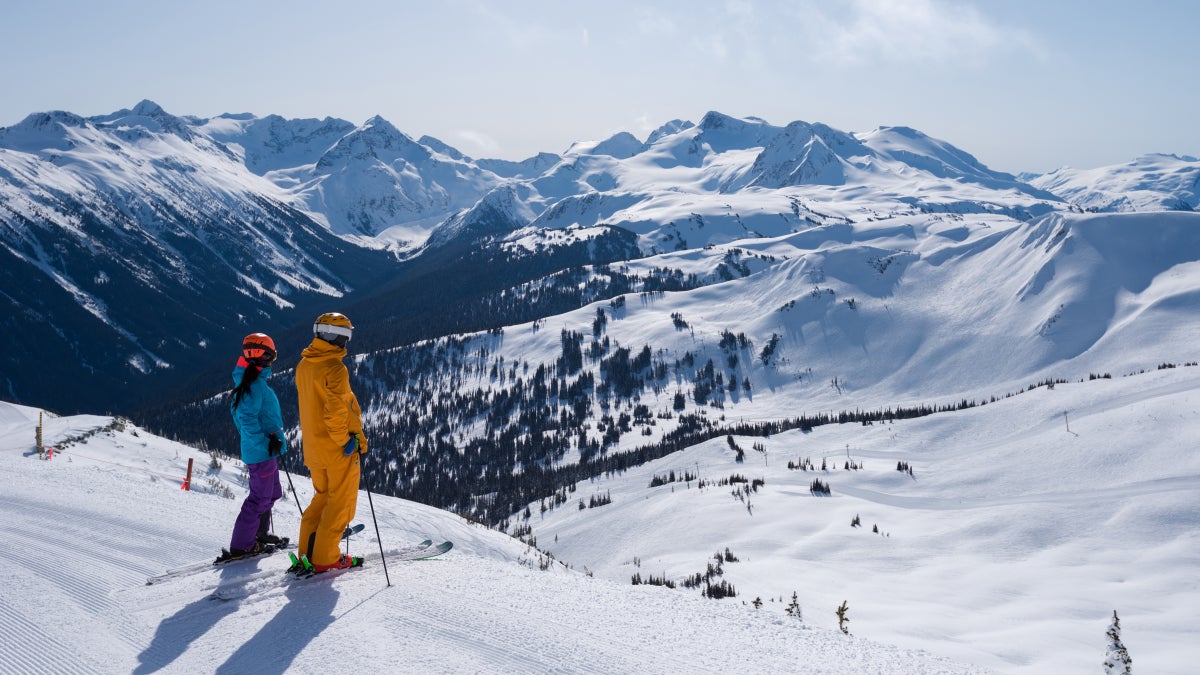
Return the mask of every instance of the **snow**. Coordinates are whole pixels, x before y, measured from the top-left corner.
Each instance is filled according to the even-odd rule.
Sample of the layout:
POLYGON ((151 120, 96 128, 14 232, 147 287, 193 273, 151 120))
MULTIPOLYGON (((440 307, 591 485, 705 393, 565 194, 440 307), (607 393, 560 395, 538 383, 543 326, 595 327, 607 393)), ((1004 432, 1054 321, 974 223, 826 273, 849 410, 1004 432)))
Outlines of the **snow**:
MULTIPOLYGON (((33 447, 38 410, 0 402, 0 522, 7 541, 1 552, 0 672, 187 672, 586 672, 609 673, 727 672, 882 673, 986 673, 918 649, 892 646, 733 602, 719 602, 665 589, 614 582, 553 564, 543 572, 537 554, 515 540, 430 507, 376 495, 371 497, 386 550, 432 535, 453 540, 456 548, 439 560, 390 564, 390 588, 376 559, 363 569, 289 585, 281 583, 287 559, 279 554, 147 585, 147 578, 175 567, 212 558, 227 540, 245 488, 241 470, 231 462, 211 472, 207 455, 106 416, 46 417, 45 443, 62 445, 69 437, 88 436, 61 449, 51 461, 39 461, 33 447), (195 461, 194 491, 179 489, 189 457, 195 461), (245 597, 226 601, 212 598, 216 591, 245 597)), ((299 511, 289 494, 276 508, 276 531, 295 536, 299 511)), ((372 533, 352 545, 359 552, 377 556, 378 540, 372 533)), ((360 493, 359 516, 372 532, 367 495, 360 493)), ((293 475, 301 504, 311 493, 307 480, 293 475)), ((1138 644, 1132 616, 1127 641, 1136 659, 1138 644)))
MULTIPOLYGON (((1093 373, 1123 375, 1141 369, 1196 360, 1193 337, 1200 328, 1196 289, 1200 262, 1200 214, 1172 212, 1123 214, 1053 214, 1022 224, 1004 216, 902 216, 879 221, 830 224, 772 238, 740 239, 725 245, 663 254, 620 265, 637 274, 659 266, 707 277, 728 254, 739 252, 751 275, 686 291, 641 297, 630 294, 622 312, 612 314, 603 332, 614 344, 637 352, 647 345, 668 364, 692 354, 698 363, 727 360, 718 345, 723 331, 746 334, 754 346, 739 351, 737 368, 722 368, 753 385, 748 396, 726 397, 720 411, 699 405, 711 415, 747 420, 778 420, 799 414, 1000 397, 1048 378, 1079 379, 1093 373), (758 356, 773 334, 781 336, 775 359, 765 365, 758 356), (680 313, 690 328, 677 331, 669 316, 680 313)), ((590 333, 598 308, 610 313, 608 298, 573 311, 506 329, 499 345, 486 333, 477 334, 467 352, 485 346, 491 358, 552 369, 561 352, 561 330, 590 333)), ((672 374, 657 391, 644 390, 641 401, 654 412, 670 411, 673 393, 691 386, 672 374)), ((434 399, 467 394, 479 383, 465 380, 453 391, 423 391, 434 399)), ((660 437, 675 423, 659 421, 648 440, 636 436, 624 450, 660 437)), ((586 365, 600 379, 598 362, 586 365)))
POLYGON ((778 615, 795 591, 807 622, 815 628, 836 628, 835 607, 848 601, 852 633, 1010 673, 1096 673, 1104 654, 1105 627, 1115 608, 1122 618, 1122 637, 1139 672, 1191 674, 1200 655, 1200 590, 1195 577, 1200 561, 1200 460, 1193 443, 1200 433, 1200 368, 1192 367, 1044 387, 977 408, 890 424, 825 426, 768 437, 734 437, 747 456, 740 464, 723 437, 624 472, 579 483, 567 503, 530 519, 533 537, 561 560, 584 564, 598 577, 627 582, 636 573, 680 580, 704 570, 715 554, 729 549, 740 561, 725 563, 723 579, 736 586, 739 602, 760 598, 778 615), (757 491, 738 497, 733 486, 712 485, 734 474, 766 481, 757 491), (653 477, 690 472, 710 485, 700 489, 697 480, 650 487, 653 477), (581 510, 577 504, 596 495, 611 495, 612 504, 581 510), (814 477, 830 484, 830 497, 813 497, 808 488, 814 477), (818 471, 790 470, 787 464, 808 457, 818 471), (913 466, 913 476, 896 470, 899 461, 913 466), (862 469, 844 470, 845 461, 859 463, 862 469), (850 527, 857 515, 863 527, 850 527))
MULTIPOLYGON (((275 556, 147 586, 146 577, 212 557, 226 544, 246 483, 236 461, 211 469, 209 455, 105 416, 46 417, 46 440, 60 451, 47 463, 31 451, 38 411, 0 402, 0 526, 9 539, 0 557, 0 672, 431 671, 930 673, 942 672, 1089 673, 1100 670, 1113 609, 1122 616, 1122 641, 1142 672, 1189 674, 1199 659, 1200 479, 1200 367, 1153 370, 1159 363, 1196 364, 1200 271, 1195 158, 1150 154, 1125 165, 1020 178, 990 171, 965 152, 902 126, 853 135, 799 121, 784 127, 709 112, 699 124, 671 121, 642 143, 626 133, 517 163, 474 162, 440 143, 416 142, 379 117, 365 123, 228 115, 208 120, 177 119, 147 100, 129 110, 89 119, 62 112, 39 114, 0 132, 0 194, 15 212, 31 219, 55 192, 79 196, 91 209, 125 193, 193 213, 213 204, 253 216, 256 195, 306 209, 323 225, 360 245, 406 248, 494 229, 514 251, 626 228, 651 257, 622 264, 636 273, 662 267, 710 278, 726 255, 740 260, 750 275, 688 291, 634 296, 618 311, 607 301, 478 338, 507 363, 554 363, 563 329, 588 333, 598 307, 610 313, 604 336, 625 347, 717 358, 722 331, 749 334, 739 373, 753 386, 706 412, 733 420, 777 420, 798 414, 1002 397, 1050 376, 1070 379, 967 410, 888 424, 822 427, 761 438, 737 437, 748 458, 739 464, 723 437, 628 471, 579 484, 566 504, 531 517, 532 536, 564 566, 519 541, 429 507, 377 495, 373 500, 385 549, 432 536, 454 540, 455 549, 438 561, 394 564, 388 588, 376 557, 366 569, 290 587, 279 583, 286 558, 275 556), (727 548, 739 559, 723 565, 737 598, 705 601, 692 589, 629 585, 633 574, 683 581, 727 548), (694 471, 711 485, 649 483, 670 472, 694 471), (756 491, 710 484, 734 473, 765 481, 756 491), (800 458, 837 463, 826 472, 788 470, 800 458), (838 631, 833 609, 849 604, 850 637, 838 631), (190 457, 198 470, 191 492, 178 489, 190 457), (831 483, 832 495, 815 498, 807 488, 816 477, 831 483), (774 334, 781 338, 770 364, 755 357, 774 334), (783 615, 793 591, 804 611, 803 622, 783 615), (578 501, 610 495, 613 503, 580 510, 578 501), (679 313, 690 326, 678 331, 667 316, 679 313)), ((290 288, 341 296, 340 287, 274 242, 266 252, 280 269, 274 278, 242 277, 243 291, 287 307, 290 288)), ((56 267, 47 251, 21 252, 12 241, 3 245, 73 292, 81 305, 107 322, 110 308, 56 267)), ((278 531, 295 536, 299 509, 289 500, 277 508, 278 531)), ((80 216, 52 207, 52 225, 81 237, 80 216)), ((377 557, 380 543, 370 522, 355 550, 377 557)), ((662 422, 649 438, 625 439, 612 453, 662 438, 670 422, 662 422)), ((656 411, 669 409, 670 384, 643 401, 656 411)), ((167 365, 147 351, 129 361, 144 371, 167 365)), ((158 215, 122 212, 128 221, 162 227, 158 215)), ((366 410, 368 420, 395 414, 395 401, 366 410)), ((459 438, 482 433, 483 425, 467 419, 459 438)), ((295 475, 301 502, 312 487, 295 475)))
POLYGON ((1130 211, 1195 210, 1200 207, 1200 158, 1162 154, 1148 154, 1127 163, 1090 169, 1075 169, 1067 167, 1029 179, 1030 184, 1053 192, 1088 210, 1101 211, 1130 211))
MULTIPOLYGON (((764 438, 736 437, 748 458, 738 465, 722 437, 634 469, 577 484, 566 503, 515 521, 560 560, 619 584, 654 575, 682 583, 728 547, 741 560, 725 565, 725 579, 739 590, 734 604, 760 598, 778 616, 794 591, 812 628, 835 629, 834 607, 849 602, 852 633, 1007 673, 1094 673, 1104 655, 1105 625, 1115 608, 1123 618, 1123 640, 1138 666, 1155 673, 1189 674, 1200 655, 1200 590, 1194 576, 1200 562, 1200 459, 1193 446, 1200 429, 1200 368, 1196 368, 1198 225, 1194 212, 1089 214, 1055 213, 1020 224, 1005 216, 913 216, 831 224, 769 239, 749 239, 624 263, 632 271, 664 266, 702 275, 736 248, 755 269, 746 277, 689 291, 639 297, 631 293, 618 311, 606 299, 562 315, 476 337, 464 350, 534 372, 561 354, 561 330, 589 332, 598 307, 608 313, 604 336, 636 352, 645 344, 669 363, 687 352, 720 359, 720 331, 747 332, 755 348, 738 354, 753 391, 726 398, 721 409, 686 404, 728 421, 778 420, 801 414, 998 398, 976 408, 891 424, 827 426, 764 438), (766 484, 739 498, 734 486, 698 488, 696 481, 649 488, 654 476, 693 471, 710 484, 738 473, 766 484), (827 473, 788 470, 803 457, 837 462, 827 473), (773 332, 783 337, 770 366, 755 357, 773 332), (813 498, 808 485, 817 476, 832 485, 831 497, 813 498), (580 509, 596 496, 612 496, 612 504, 580 509), (677 331, 668 316, 680 312, 690 328, 677 331), (895 470, 899 461, 914 466, 913 478, 895 470), (813 300, 814 285, 837 292, 813 300), (1050 377, 1068 381, 1025 391, 1050 377), (865 468, 842 470, 848 457, 865 468)), ((450 391, 422 388, 422 401, 470 392, 481 380, 444 370, 450 391)), ((670 409, 673 389, 688 387, 669 377, 662 392, 640 392, 652 413, 670 409)), ((659 419, 649 438, 630 433, 610 454, 659 439, 675 422, 659 419)), ((367 417, 390 414, 397 406, 392 399, 367 408, 367 417)), ((463 423, 459 438, 481 433, 463 423)))

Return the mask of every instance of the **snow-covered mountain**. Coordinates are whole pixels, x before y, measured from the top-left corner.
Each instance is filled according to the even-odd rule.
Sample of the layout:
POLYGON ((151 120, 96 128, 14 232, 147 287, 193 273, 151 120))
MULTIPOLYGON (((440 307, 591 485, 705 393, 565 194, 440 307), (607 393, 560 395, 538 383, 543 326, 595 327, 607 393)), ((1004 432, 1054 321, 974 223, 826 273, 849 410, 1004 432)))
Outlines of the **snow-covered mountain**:
MULTIPOLYGON (((58 448, 53 460, 41 462, 32 447, 39 410, 0 403, 0 470, 6 478, 0 513, 9 540, 0 556, 5 591, 0 601, 0 672, 326 673, 330 668, 352 672, 546 672, 613 673, 728 672, 734 668, 757 672, 983 673, 987 670, 917 649, 896 647, 864 636, 841 634, 829 619, 809 610, 804 621, 774 611, 597 578, 554 562, 527 545, 430 507, 386 497, 361 495, 357 514, 369 531, 351 543, 352 551, 368 557, 364 569, 288 584, 282 580, 288 559, 278 554, 219 568, 210 567, 148 585, 147 578, 211 558, 226 544, 246 489, 243 469, 233 460, 218 461, 192 448, 159 438, 123 420, 97 416, 46 417, 44 442, 58 448), (389 563, 386 575, 379 554, 427 537, 452 539, 455 548, 436 562, 389 563), (192 491, 179 489, 189 460, 195 463, 192 491)), ((299 522, 297 501, 307 503, 312 493, 308 479, 295 475, 296 492, 274 508, 275 532, 294 538, 299 522)))
POLYGON ((0 390, 6 396, 105 409, 112 404, 129 405, 130 384, 145 393, 157 384, 188 377, 170 375, 209 358, 208 345, 231 338, 251 325, 273 331, 293 323, 292 313, 310 314, 314 307, 377 280, 389 256, 345 241, 296 208, 291 197, 274 184, 250 172, 237 154, 199 131, 193 121, 170 115, 146 100, 133 109, 88 119, 65 113, 36 114, 0 132, 0 296, 6 318, 20 321, 21 329, 0 336, 0 390))
MULTIPOLYGON (((201 395, 227 387, 228 346, 210 379, 195 364, 248 329, 284 331, 275 382, 286 410, 294 409, 290 368, 315 308, 344 310, 359 324, 349 365, 378 459, 363 474, 376 493, 411 498, 505 530, 565 562, 610 581, 673 582, 671 599, 737 588, 737 598, 658 611, 680 626, 715 602, 727 613, 761 595, 770 628, 791 630, 782 609, 790 592, 811 596, 826 629, 838 600, 850 600, 851 616, 888 641, 1008 672, 1088 672, 1092 620, 1097 652, 1112 609, 1130 608, 1155 672, 1182 672, 1194 662, 1195 599, 1186 576, 1196 564, 1196 468, 1184 452, 1193 430, 1200 296, 1200 222, 1189 158, 1142 158, 1131 169, 1018 177, 990 170, 962 150, 903 126, 852 134, 807 121, 782 126, 710 112, 696 124, 675 119, 642 140, 624 133, 518 162, 474 159, 433 138, 412 139, 379 117, 363 123, 227 115, 209 120, 174 116, 147 103, 94 119, 52 112, 0 131, 0 300, 30 327, 0 337, 4 398, 68 401, 72 409, 144 406, 194 373, 193 402, 144 413, 155 429, 214 448, 235 447, 223 402, 201 395), (1136 210, 1090 194, 1135 194, 1136 210), (829 499, 811 494, 814 478, 831 484, 829 499), (850 528, 851 512, 881 532, 850 528), (1126 540, 1137 554, 1103 548, 1126 540), (856 467, 818 468, 835 457, 856 467), (726 570, 709 573, 719 552, 726 570)), ((939 663, 892 670, 891 655, 852 668, 822 645, 780 648, 758 632, 759 614, 726 614, 752 628, 734 634, 792 662, 810 648, 839 665, 812 664, 812 672, 938 672, 939 663)), ((508 619, 487 603, 476 626, 486 648, 457 665, 525 668, 498 650, 485 627, 508 619)), ((213 626, 176 615, 163 630, 191 650, 213 626)), ((193 663, 133 637, 140 664, 193 663)), ((564 634, 519 623, 546 652, 588 669, 551 648, 564 634)), ((373 591, 347 577, 347 605, 325 596, 334 608, 367 604, 373 591)), ((230 507, 193 541, 195 553, 222 537, 230 507)), ((480 544, 482 567, 512 558, 499 538, 480 544)), ((650 613, 615 622, 629 632, 662 630, 650 613)), ((424 523, 468 536, 473 527, 438 513, 424 523)), ((313 643, 325 644, 327 624, 300 624, 313 643)), ((731 667, 710 649, 699 670, 731 667)), ((370 624, 414 624, 383 611, 370 624)), ((772 656, 749 669, 789 670, 772 656)), ((606 649, 617 671, 640 670, 606 649)), ((447 646, 440 638, 417 646, 422 655, 447 646)), ((724 624, 696 638, 716 646, 724 624)), ((27 486, 16 509, 37 507, 27 486)), ((281 626, 255 612, 267 635, 281 626)), ((107 506, 95 518, 115 522, 107 506)))
MULTIPOLYGON (((88 119, 66 112, 39 113, 0 131, 0 210, 3 301, 13 316, 23 316, 33 329, 0 343, 6 366, 0 389, 18 400, 44 400, 76 410, 108 402, 117 385, 171 389, 188 378, 177 370, 182 364, 212 361, 207 347, 247 329, 276 330, 344 298, 361 298, 404 274, 381 248, 406 250, 493 248, 520 259, 538 258, 536 269, 554 271, 590 259, 619 259, 760 235, 779 235, 816 222, 805 195, 775 187, 814 187, 810 167, 836 156, 837 171, 852 173, 873 152, 844 133, 797 123, 785 128, 709 113, 698 126, 675 120, 642 142, 628 134, 574 146, 564 155, 541 154, 524 162, 476 161, 430 136, 415 141, 378 116, 358 125, 338 119, 300 120, 233 114, 207 119, 171 115, 149 100, 130 109, 88 119), (63 396, 62 384, 79 364, 103 381, 63 396)), ((1044 196, 985 170, 963 154, 907 131, 912 149, 879 142, 892 168, 925 162, 915 173, 935 179, 966 177, 977 185, 939 208, 972 210, 964 202, 1013 213, 1045 210, 1044 196), (1019 195, 1013 204, 997 205, 1011 192, 1019 195)), ((873 208, 913 211, 920 196, 866 198, 873 208)), ((861 176, 842 179, 839 188, 859 192, 861 176)))
POLYGON ((334 118, 301 120, 234 114, 208 119, 174 116, 145 100, 132 109, 87 119, 67 112, 39 113, 0 131, 1 302, 31 326, 31 333, 3 338, 4 377, 0 390, 18 400, 47 400, 76 410, 109 401, 112 389, 175 388, 186 380, 181 365, 213 361, 207 347, 248 328, 276 330, 335 304, 378 302, 405 312, 403 304, 377 296, 380 292, 412 296, 415 290, 393 280, 420 278, 382 249, 401 251, 410 262, 430 257, 429 266, 479 265, 466 251, 484 251, 493 266, 529 270, 512 274, 516 284, 584 262, 628 259, 750 240, 772 240, 812 230, 875 221, 930 221, 937 213, 1021 223, 1071 209, 1089 180, 1097 192, 1155 193, 1160 207, 1185 207, 1195 202, 1195 160, 1168 157, 1142 158, 1129 171, 1043 175, 1039 187, 988 169, 962 150, 903 126, 855 134, 801 121, 781 126, 709 111, 697 124, 673 119, 642 140, 624 132, 600 141, 576 143, 562 155, 544 153, 523 162, 478 161, 427 135, 417 142, 378 116, 358 125, 334 118), (79 364, 100 381, 67 395, 61 389, 79 364))
POLYGON ((198 121, 197 130, 237 152, 251 171, 268 179, 288 194, 294 204, 338 234, 374 237, 387 231, 384 240, 409 245, 422 242, 429 229, 453 212, 470 206, 484 194, 504 181, 453 148, 428 136, 417 142, 377 115, 358 127, 343 120, 287 120, 273 115, 261 119, 244 113, 198 121))
MULTIPOLYGON (((971 407, 1042 383, 1132 372, 1198 360, 1193 338, 1200 322, 1195 290, 1200 284, 1200 213, 1089 214, 1056 212, 1026 223, 1004 216, 911 216, 826 225, 775 238, 757 238, 597 267, 515 288, 496 300, 531 305, 571 293, 581 308, 478 334, 457 335, 355 356, 353 370, 368 423, 393 449, 394 469, 371 476, 379 489, 470 513, 498 525, 527 502, 548 497, 576 475, 594 475, 614 469, 612 462, 635 464, 724 433, 772 433, 771 429, 810 426, 806 416, 870 413, 878 420, 908 410, 971 407)), ((224 410, 209 403, 207 416, 191 408, 162 419, 164 428, 211 427, 224 410)))
POLYGON ((1030 184, 1052 192, 1085 210, 1114 212, 1176 210, 1189 211, 1200 210, 1200 160, 1194 157, 1163 154, 1147 154, 1128 163, 1090 169, 1077 169, 1065 167, 1049 173, 1027 177, 1030 184))
MULTIPOLYGON (((779 236, 823 222, 822 212, 845 205, 859 214, 868 210, 878 217, 920 213, 1003 213, 1025 219, 1066 207, 1059 197, 1021 182, 1011 175, 990 171, 967 153, 908 128, 881 128, 865 134, 852 134, 800 121, 779 128, 756 118, 739 119, 709 111, 698 125, 675 122, 655 131, 644 144, 625 132, 599 142, 575 143, 557 164, 527 183, 533 188, 501 219, 519 223, 535 213, 529 224, 540 229, 559 229, 582 224, 624 228, 638 234, 645 253, 693 248, 751 237, 779 236)), ((482 202, 476 208, 494 210, 494 204, 482 202)))

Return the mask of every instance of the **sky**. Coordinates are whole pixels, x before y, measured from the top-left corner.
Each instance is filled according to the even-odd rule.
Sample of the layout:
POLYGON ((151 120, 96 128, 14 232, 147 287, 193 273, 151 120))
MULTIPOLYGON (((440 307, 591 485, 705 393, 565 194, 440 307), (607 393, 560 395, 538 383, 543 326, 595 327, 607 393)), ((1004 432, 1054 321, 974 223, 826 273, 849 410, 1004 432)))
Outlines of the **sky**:
POLYGON ((640 138, 671 119, 698 121, 709 109, 738 117, 755 116, 780 126, 799 119, 857 133, 883 126, 909 126, 960 147, 993 169, 1014 173, 1116 165, 1153 151, 1200 157, 1200 130, 1193 115, 1200 107, 1195 65, 1200 62, 1200 41, 1195 38, 1200 5, 1186 0, 1004 0, 689 0, 578 2, 543 0, 414 2, 409 0, 156 2, 149 0, 47 0, 5 7, 0 38, 0 127, 13 125, 30 113, 60 109, 86 116, 106 114, 150 98, 172 114, 205 117, 242 112, 298 118, 336 117, 359 123, 379 114, 412 137, 431 135, 472 156, 517 160, 627 130, 640 138))

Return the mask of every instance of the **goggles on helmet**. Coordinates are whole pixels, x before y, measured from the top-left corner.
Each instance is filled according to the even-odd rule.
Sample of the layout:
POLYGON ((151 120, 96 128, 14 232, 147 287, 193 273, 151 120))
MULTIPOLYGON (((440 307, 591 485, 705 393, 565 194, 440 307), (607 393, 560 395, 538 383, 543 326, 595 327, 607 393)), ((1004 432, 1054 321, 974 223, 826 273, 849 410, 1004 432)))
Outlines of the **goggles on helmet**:
POLYGON ((327 324, 318 323, 314 325, 314 334, 315 336, 340 347, 345 347, 352 337, 353 330, 351 328, 327 324))

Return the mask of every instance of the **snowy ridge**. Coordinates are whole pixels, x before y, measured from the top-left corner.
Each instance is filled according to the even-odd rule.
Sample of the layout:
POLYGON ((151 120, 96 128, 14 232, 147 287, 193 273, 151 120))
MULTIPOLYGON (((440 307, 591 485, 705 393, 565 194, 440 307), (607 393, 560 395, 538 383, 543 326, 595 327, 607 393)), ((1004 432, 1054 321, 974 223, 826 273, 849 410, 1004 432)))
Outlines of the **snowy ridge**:
POLYGON ((1076 169, 1065 167, 1043 175, 1029 177, 1030 184, 1052 192, 1088 211, 1151 211, 1174 210, 1191 211, 1200 209, 1200 158, 1163 154, 1148 154, 1124 164, 1088 169, 1076 169))
POLYGON ((69 360, 99 377, 71 405, 99 405, 99 388, 204 360, 207 345, 239 330, 247 317, 280 326, 288 312, 321 300, 343 297, 372 276, 368 260, 382 261, 386 255, 348 244, 293 206, 293 197, 270 181, 247 170, 242 156, 200 131, 194 120, 173 116, 145 100, 132 109, 87 119, 66 113, 37 114, 0 133, 0 175, 0 301, 11 316, 26 316, 30 326, 17 349, 14 337, 0 338, 6 352, 17 352, 49 366, 40 376, 6 363, 3 390, 24 400, 62 400, 53 390, 68 378, 60 369, 69 360), (50 353, 71 355, 46 360, 50 353), (149 317, 143 307, 156 308, 149 317))
POLYGON ((624 133, 603 141, 575 143, 558 164, 528 182, 534 190, 521 208, 534 211, 539 228, 562 228, 599 223, 638 232, 645 253, 725 243, 750 236, 774 236, 803 229, 817 219, 799 203, 820 204, 820 210, 893 215, 931 212, 1000 213, 1025 219, 1065 207, 1059 197, 1021 182, 1009 174, 990 171, 964 151, 908 128, 884 128, 856 136, 823 125, 795 122, 779 128, 757 118, 738 119, 710 111, 699 124, 671 123, 651 134, 645 144, 624 133), (763 224, 747 225, 746 218, 758 218, 763 224))
MULTIPOLYGON (((945 214, 1027 220, 1076 208, 1126 209, 1106 198, 1082 197, 1082 190, 1127 194, 1139 208, 1190 209, 1195 204, 1195 160, 1165 156, 1140 159, 1131 170, 1049 175, 1036 186, 984 166, 967 152, 911 128, 886 127, 855 134, 801 120, 778 127, 756 117, 736 118, 711 110, 697 123, 672 119, 641 140, 623 131, 601 141, 578 141, 562 155, 543 153, 522 162, 474 159, 431 137, 412 138, 378 115, 360 124, 330 118, 289 120, 274 115, 228 114, 209 119, 172 115, 150 100, 127 109, 89 118, 62 111, 35 114, 0 133, 0 304, 34 324, 47 352, 69 353, 111 383, 165 374, 181 363, 207 359, 206 346, 225 337, 229 324, 263 319, 265 328, 293 324, 293 316, 331 298, 359 298, 397 276, 397 267, 428 253, 482 249, 544 264, 559 252, 568 267, 590 252, 617 259, 784 236, 822 225, 945 214), (130 305, 171 307, 163 322, 146 322, 130 305)), ((0 389, 21 400, 67 402, 27 372, 0 379, 0 389)))
MULTIPOLYGON (((894 647, 742 606, 595 579, 553 563, 544 571, 526 545, 429 507, 375 495, 374 502, 382 536, 389 545, 435 533, 455 541, 455 549, 440 561, 389 565, 393 586, 387 588, 379 565, 276 589, 259 587, 271 573, 282 574, 287 558, 277 555, 147 587, 145 577, 177 563, 209 557, 226 542, 245 487, 232 462, 206 477, 216 492, 180 491, 178 482, 187 456, 203 455, 128 425, 91 435, 44 463, 30 452, 37 410, 0 403, 0 458, 7 485, 0 508, 11 545, 5 548, 5 593, 0 603, 0 627, 8 637, 0 646, 0 670, 18 672, 317 672, 332 662, 355 672, 376 671, 381 665, 402 663, 405 670, 537 672, 676 672, 681 662, 694 672, 725 672, 735 666, 759 672, 784 672, 803 662, 811 673, 985 673, 921 651, 894 647), (248 594, 229 601, 212 600, 213 594, 238 588, 248 594), (47 523, 53 523, 57 537, 46 539, 47 523), (222 498, 221 489, 231 490, 236 498, 222 498), (69 504, 55 495, 74 495, 69 504)), ((47 423, 47 442, 107 425, 105 417, 50 418, 47 423)), ((275 508, 275 530, 289 533, 298 527, 298 516, 290 496, 275 508)), ((369 534, 352 545, 377 557, 378 542, 369 534)), ((306 502, 309 485, 296 475, 299 498, 306 502)), ((359 504, 359 519, 370 513, 364 495, 359 504)))
MULTIPOLYGON (((477 393, 503 402, 518 375, 527 386, 539 371, 547 388, 558 378, 565 386, 589 376, 600 391, 584 409, 585 438, 599 443, 605 436, 601 418, 634 415, 639 404, 659 418, 647 429, 625 429, 615 447, 628 449, 659 440, 681 425, 685 414, 697 413, 716 423, 718 419, 777 420, 808 412, 990 399, 1050 378, 1128 372, 1196 359, 1191 338, 1200 328, 1196 289, 1200 278, 1200 215, 1189 213, 1083 215, 1055 213, 1025 224, 1000 216, 970 218, 913 216, 869 222, 831 224, 773 238, 743 239, 727 245, 661 255, 624 263, 619 268, 628 275, 648 275, 658 268, 705 280, 697 288, 667 293, 636 293, 600 300, 574 311, 506 329, 500 339, 490 332, 465 337, 452 350, 464 358, 438 360, 436 380, 423 379, 403 357, 450 347, 446 340, 358 358, 364 372, 403 373, 380 384, 381 393, 363 401, 366 414, 389 421, 397 408, 444 404, 454 417, 457 444, 487 436, 477 416, 450 403, 477 393), (632 357, 648 349, 648 361, 629 397, 612 398, 604 362, 622 348, 632 357), (564 331, 586 337, 580 373, 563 373, 564 331), (696 388, 710 359, 721 383, 701 398, 696 388), (727 335, 744 336, 742 344, 727 344, 727 335)), ((564 393, 553 403, 581 411, 564 393)), ((515 434, 525 428, 511 411, 515 434)))

